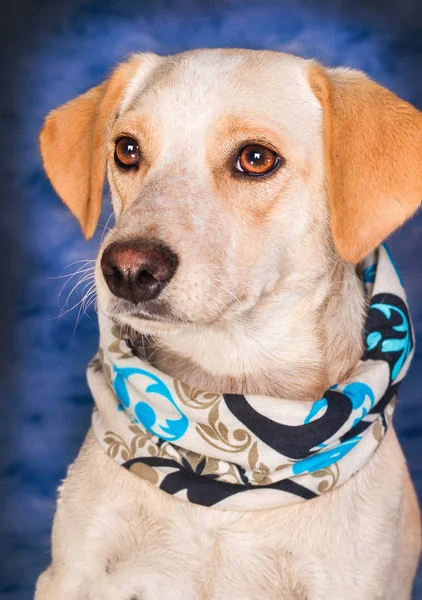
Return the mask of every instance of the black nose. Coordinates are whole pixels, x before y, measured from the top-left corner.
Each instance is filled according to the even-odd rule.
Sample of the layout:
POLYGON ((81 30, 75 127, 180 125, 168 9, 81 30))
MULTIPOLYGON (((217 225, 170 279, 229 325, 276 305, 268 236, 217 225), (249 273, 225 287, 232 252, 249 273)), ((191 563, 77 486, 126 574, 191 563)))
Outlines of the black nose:
POLYGON ((178 258, 168 247, 163 244, 146 240, 137 240, 113 243, 105 249, 101 259, 101 268, 106 282, 111 292, 116 296, 134 303, 149 301, 157 297, 176 272, 178 264, 178 258))

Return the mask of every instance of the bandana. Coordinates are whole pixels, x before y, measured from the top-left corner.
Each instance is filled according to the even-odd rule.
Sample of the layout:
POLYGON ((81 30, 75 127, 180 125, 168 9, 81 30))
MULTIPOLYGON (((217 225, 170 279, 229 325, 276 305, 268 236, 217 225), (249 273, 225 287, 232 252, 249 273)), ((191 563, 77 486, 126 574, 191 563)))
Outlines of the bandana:
POLYGON ((234 510, 261 510, 315 498, 334 489, 348 480, 368 462, 384 436, 391 421, 398 387, 407 372, 414 349, 413 333, 402 282, 386 247, 382 246, 363 263, 363 281, 370 301, 364 332, 365 352, 347 379, 333 386, 318 401, 300 402, 288 399, 255 395, 227 394, 193 388, 165 374, 135 355, 132 342, 104 316, 100 315, 100 351, 88 368, 88 381, 96 404, 92 421, 94 433, 99 443, 111 458, 134 474, 176 497, 203 506, 234 510))

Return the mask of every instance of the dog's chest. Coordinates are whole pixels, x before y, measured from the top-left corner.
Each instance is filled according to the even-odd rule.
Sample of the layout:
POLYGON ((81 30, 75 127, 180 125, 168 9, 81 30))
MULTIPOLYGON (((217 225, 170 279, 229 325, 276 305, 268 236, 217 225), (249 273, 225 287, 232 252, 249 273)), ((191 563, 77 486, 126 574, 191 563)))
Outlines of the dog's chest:
POLYGON ((218 524, 214 518, 183 519, 179 513, 177 520, 163 516, 160 520, 141 514, 129 518, 114 514, 114 518, 121 522, 112 524, 101 515, 95 520, 96 538, 101 541, 100 547, 95 544, 86 546, 88 563, 92 561, 91 574, 96 573, 89 585, 97 591, 102 600, 209 600, 269 600, 283 598, 296 599, 308 597, 295 571, 295 557, 284 550, 266 543, 256 531, 251 531, 223 518, 218 524))
POLYGON ((313 600, 346 598, 341 590, 350 589, 350 598, 375 598, 372 588, 378 572, 387 567, 393 539, 385 527, 387 504, 389 514, 399 514, 389 484, 373 486, 364 508, 356 511, 356 494, 349 487, 360 483, 363 473, 337 490, 335 496, 327 495, 312 501, 286 506, 279 510, 244 513, 211 509, 175 499, 118 466, 105 455, 92 437, 88 436, 87 442, 62 489, 53 534, 54 570, 48 575, 62 595, 40 596, 42 600, 153 600, 281 600, 313 600), (369 596, 361 593, 366 589, 370 590, 369 596))

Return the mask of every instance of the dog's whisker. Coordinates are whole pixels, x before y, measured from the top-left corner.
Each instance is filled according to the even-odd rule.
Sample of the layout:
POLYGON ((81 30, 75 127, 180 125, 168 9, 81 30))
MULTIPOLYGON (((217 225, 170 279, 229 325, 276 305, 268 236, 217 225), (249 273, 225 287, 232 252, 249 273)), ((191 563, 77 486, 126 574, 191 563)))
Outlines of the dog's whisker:
POLYGON ((62 273, 67 269, 77 264, 84 263, 95 263, 95 259, 80 259, 78 260, 68 264, 67 266, 62 269, 62 273))
POLYGON ((104 226, 101 227, 103 227, 103 231, 101 237, 101 244, 103 243, 104 239, 106 233, 112 229, 108 227, 110 221, 115 215, 114 216, 114 211, 112 211, 107 220, 104 226))
POLYGON ((210 295, 208 295, 207 298, 208 301, 217 309, 220 314, 221 317, 224 318, 224 313, 222 309, 215 303, 218 302, 224 307, 222 308, 226 308, 226 304, 224 302, 217 298, 213 297, 210 295))
POLYGON ((83 259, 81 260, 75 261, 69 264, 65 267, 61 271, 59 276, 54 276, 50 278, 53 279, 60 278, 62 277, 71 276, 83 269, 84 266, 92 263, 94 268, 95 259, 83 259), (82 265, 73 273, 66 273, 66 270, 73 266, 78 264, 82 265))
POLYGON ((229 290, 228 290, 223 286, 221 284, 218 279, 217 281, 216 279, 216 283, 214 283, 214 286, 230 295, 234 300, 238 302, 240 306, 242 306, 242 302, 240 300, 234 293, 229 290))
POLYGON ((84 277, 89 274, 90 275, 94 276, 94 269, 89 268, 87 269, 81 269, 76 272, 73 274, 68 276, 67 280, 61 287, 58 293, 57 297, 57 301, 59 301, 62 294, 65 288, 76 275, 81 275, 79 276, 84 277))
POLYGON ((67 278, 67 279, 61 287, 58 294, 58 298, 60 298, 61 294, 64 289, 70 282, 74 277, 78 275, 83 276, 89 273, 93 275, 94 273, 94 268, 89 268, 85 269, 81 269, 72 274, 57 277, 56 279, 67 278))
POLYGON ((58 314, 55 318, 59 320, 66 315, 71 312, 75 310, 81 304, 83 299, 80 299, 76 304, 68 309, 64 310, 64 309, 60 311, 59 316, 58 314))
POLYGON ((89 293, 94 289, 95 285, 95 281, 89 280, 88 281, 82 289, 82 294, 85 295, 85 292, 87 293, 89 293), (88 288, 89 288, 88 292, 87 292, 86 291, 87 289, 88 288))
POLYGON ((60 312, 57 318, 59 319, 79 307, 78 313, 74 330, 72 336, 73 336, 82 314, 86 314, 86 304, 92 293, 95 299, 96 295, 94 273, 94 267, 85 269, 79 269, 78 272, 70 277, 61 288, 57 297, 57 305, 60 311, 60 312), (62 305, 59 304, 61 296, 66 286, 76 274, 80 275, 80 278, 70 291, 65 301, 62 305), (85 284, 82 290, 83 295, 73 306, 69 307, 70 299, 77 289, 84 284, 85 284))
POLYGON ((66 278, 70 280, 73 277, 79 274, 90 271, 94 271, 94 267, 90 267, 85 269, 80 269, 76 271, 73 273, 50 277, 49 279, 53 279, 55 280, 60 279, 64 279, 66 278))
POLYGON ((71 338, 73 339, 73 337, 81 320, 82 316, 88 316, 87 313, 88 306, 87 305, 88 300, 94 300, 95 302, 96 297, 95 282, 88 291, 82 298, 80 302, 77 316, 74 328, 72 334, 71 338))
MULTIPOLYGON (((62 307, 59 306, 59 308, 66 308, 67 307, 70 300, 70 299, 75 292, 78 287, 81 286, 84 282, 88 281, 92 282, 93 280, 93 275, 91 274, 87 274, 79 280, 72 288, 67 297, 62 307)), ((58 300, 59 301, 60 300, 60 296, 59 295, 58 300)))
POLYGON ((92 294, 96 294, 95 283, 95 282, 90 285, 90 283, 87 283, 84 287, 83 292, 83 296, 82 300, 84 301, 84 304, 88 298, 91 297, 92 294))

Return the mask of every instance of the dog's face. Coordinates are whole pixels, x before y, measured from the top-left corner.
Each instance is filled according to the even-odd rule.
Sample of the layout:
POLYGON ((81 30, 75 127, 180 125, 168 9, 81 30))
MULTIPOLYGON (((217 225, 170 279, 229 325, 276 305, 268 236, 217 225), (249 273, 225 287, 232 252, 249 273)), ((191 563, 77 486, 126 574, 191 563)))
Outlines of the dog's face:
MULTIPOLYGON (((183 56, 177 60, 158 59, 147 79, 128 92, 110 132, 108 143, 108 174, 117 223, 105 241, 104 248, 116 244, 98 264, 97 283, 100 308, 108 313, 176 323, 208 324, 243 314, 251 309, 302 266, 302 276, 309 272, 302 260, 309 254, 304 246, 299 256, 298 243, 309 246, 313 228, 326 225, 325 238, 329 232, 322 194, 323 170, 322 109, 309 85, 302 61, 289 57, 282 60, 275 54, 265 57, 212 52, 183 56), (120 295, 116 273, 116 262, 120 271, 134 267, 136 279, 120 295), (161 267, 166 271, 158 295, 148 288, 148 275, 161 267), (139 262, 145 276, 137 276, 139 262)), ((314 240, 313 250, 318 251, 318 241, 314 240)), ((313 270, 318 271, 316 260, 313 270)))
POLYGON ((238 51, 198 51, 167 58, 140 54, 118 69, 109 80, 51 115, 41 138, 46 169, 61 195, 81 222, 87 235, 91 234, 98 216, 103 174, 107 170, 116 220, 100 251, 96 271, 99 309, 144 332, 155 333, 176 327, 210 325, 225 320, 245 319, 254 310, 264 311, 282 288, 295 292, 324 274, 338 256, 356 263, 417 208, 422 187, 419 171, 421 130, 420 113, 356 72, 326 71, 314 63, 279 53, 238 51), (66 151, 75 155, 72 183, 58 163, 62 141, 67 139, 66 151))

